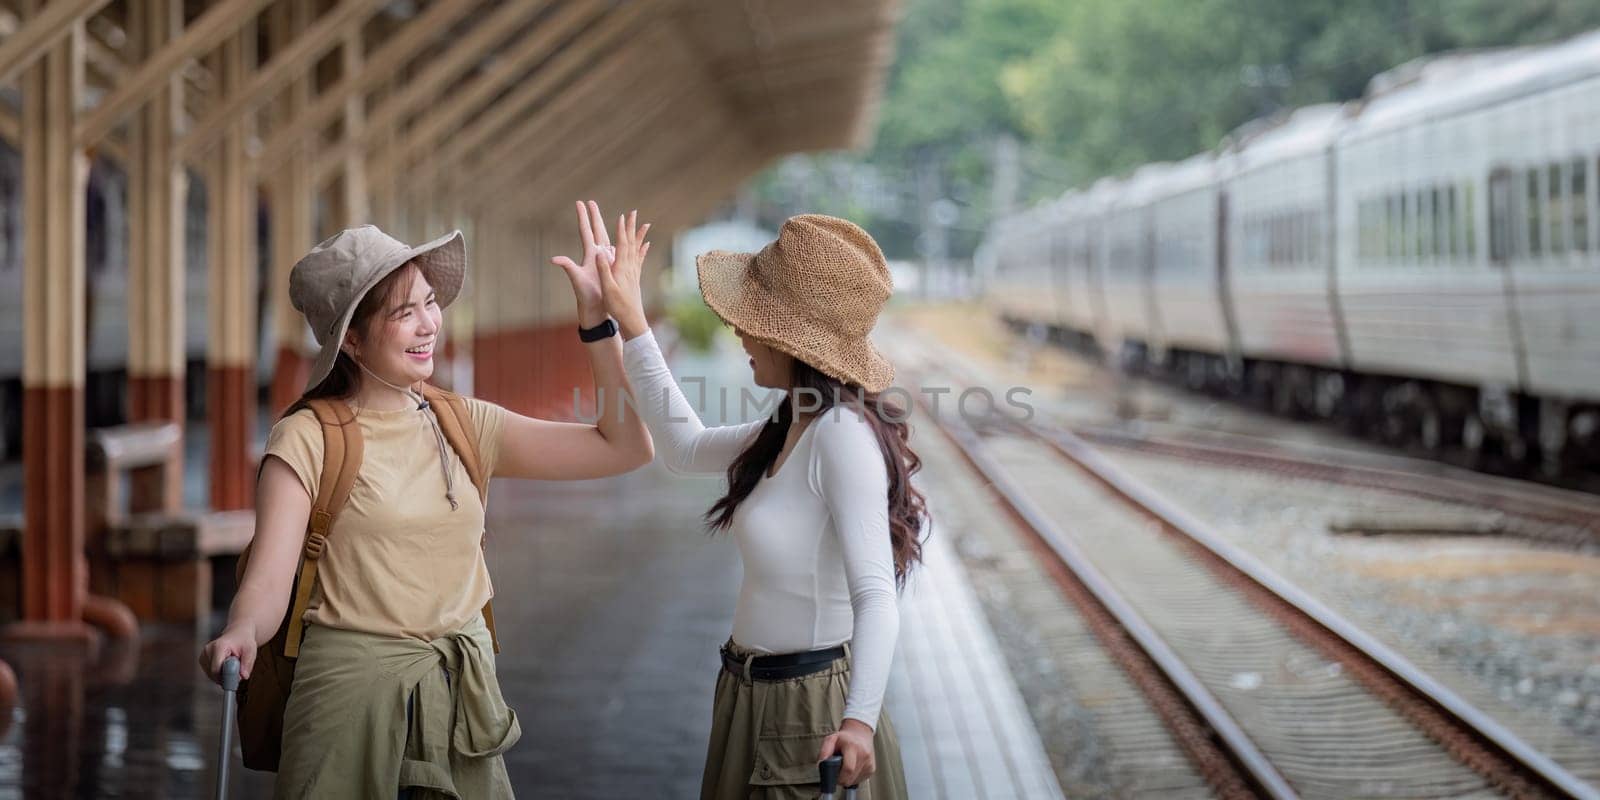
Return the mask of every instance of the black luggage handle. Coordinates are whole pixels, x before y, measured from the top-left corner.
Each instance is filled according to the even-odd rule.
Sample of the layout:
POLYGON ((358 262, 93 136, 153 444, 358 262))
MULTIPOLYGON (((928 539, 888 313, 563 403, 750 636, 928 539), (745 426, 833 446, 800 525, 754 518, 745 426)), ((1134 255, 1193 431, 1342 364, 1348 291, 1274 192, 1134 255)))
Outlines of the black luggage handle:
MULTIPOLYGON (((820 800, 834 800, 836 791, 838 787, 838 781, 843 762, 842 755, 836 754, 819 763, 820 800)), ((857 785, 846 786, 844 791, 843 800, 855 800, 857 785)))
POLYGON ((229 656, 224 662, 220 672, 221 684, 224 691, 222 733, 218 745, 216 799, 225 800, 227 792, 229 765, 232 746, 231 744, 235 713, 235 695, 240 683, 240 659, 236 656, 229 656))

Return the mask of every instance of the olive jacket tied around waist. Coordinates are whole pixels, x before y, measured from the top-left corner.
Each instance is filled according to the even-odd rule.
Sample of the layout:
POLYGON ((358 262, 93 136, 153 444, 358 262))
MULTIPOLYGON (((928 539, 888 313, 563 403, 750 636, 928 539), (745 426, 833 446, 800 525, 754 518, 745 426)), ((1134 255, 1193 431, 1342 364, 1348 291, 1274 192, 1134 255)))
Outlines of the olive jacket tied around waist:
POLYGON ((416 800, 443 798, 509 798, 513 796, 501 755, 519 740, 521 732, 516 713, 506 706, 494 672, 492 644, 481 616, 459 630, 428 642, 414 638, 390 637, 313 625, 307 629, 285 718, 284 748, 276 792, 278 798, 394 798, 398 787, 416 787, 416 800), (406 705, 413 699, 409 725, 406 705))

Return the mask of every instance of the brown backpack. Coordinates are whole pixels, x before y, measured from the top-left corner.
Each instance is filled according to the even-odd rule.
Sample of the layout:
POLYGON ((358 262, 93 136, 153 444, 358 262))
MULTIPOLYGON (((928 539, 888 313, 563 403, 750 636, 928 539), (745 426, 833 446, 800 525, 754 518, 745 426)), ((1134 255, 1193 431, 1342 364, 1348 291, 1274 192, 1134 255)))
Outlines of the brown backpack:
MULTIPOLYGON (((292 593, 293 603, 270 643, 259 648, 250 679, 241 682, 237 695, 239 732, 244 765, 253 770, 276 771, 279 765, 283 731, 283 720, 303 632, 303 618, 315 583, 318 562, 333 524, 347 500, 363 459, 363 440, 353 412, 342 400, 314 399, 307 402, 322 427, 324 447, 323 468, 308 522, 302 559, 292 593)), ((475 434, 464 397, 424 383, 423 394, 437 418, 447 441, 460 459, 482 500, 486 500, 487 477, 482 471, 475 434)), ((482 611, 497 654, 500 650, 490 603, 482 611)), ((248 545, 238 561, 237 576, 242 580, 250 552, 248 545)))

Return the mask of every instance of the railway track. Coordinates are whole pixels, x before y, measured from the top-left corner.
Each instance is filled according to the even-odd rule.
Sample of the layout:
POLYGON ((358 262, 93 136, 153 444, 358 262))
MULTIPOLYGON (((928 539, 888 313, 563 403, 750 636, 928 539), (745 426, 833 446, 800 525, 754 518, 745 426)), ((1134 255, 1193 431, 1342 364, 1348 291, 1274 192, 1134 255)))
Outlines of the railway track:
POLYGON ((1066 596, 1081 610, 1097 637, 1144 693, 1214 792, 1222 797, 1481 796, 1600 798, 1600 792, 1417 668, 1399 655, 1116 467, 1088 442, 1066 431, 1031 427, 998 418, 974 428, 947 414, 936 425, 985 479, 1046 560, 1066 596))
POLYGON ((1324 448, 1312 453, 1257 438, 1212 431, 1136 432, 1103 426, 1040 426, 1096 445, 1223 466, 1247 468, 1270 473, 1392 493, 1496 512, 1505 517, 1495 531, 1544 542, 1588 549, 1600 547, 1600 496, 1470 473, 1435 464, 1408 459, 1336 453, 1324 448))

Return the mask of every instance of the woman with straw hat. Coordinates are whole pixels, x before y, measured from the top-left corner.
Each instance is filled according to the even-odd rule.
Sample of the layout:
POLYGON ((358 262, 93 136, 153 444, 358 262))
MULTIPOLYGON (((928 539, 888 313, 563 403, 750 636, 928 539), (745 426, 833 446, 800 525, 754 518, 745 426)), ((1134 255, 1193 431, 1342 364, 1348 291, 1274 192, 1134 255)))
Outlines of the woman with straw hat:
MULTIPOLYGON (((493 645, 482 611, 493 593, 482 547, 484 508, 459 455, 446 442, 435 410, 421 397, 443 329, 443 311, 462 289, 466 262, 460 231, 413 248, 368 225, 343 231, 314 247, 292 270, 289 295, 321 346, 304 395, 272 428, 259 471, 253 551, 222 634, 204 647, 199 664, 214 680, 225 658, 238 656, 244 678, 283 620, 323 465, 323 434, 308 402, 330 397, 347 403, 363 441, 360 471, 323 544, 284 718, 277 797, 408 797, 415 787, 434 797, 511 798, 502 754, 521 736, 516 714, 505 706, 494 671, 493 645)), ((649 434, 635 413, 606 414, 593 426, 528 418, 483 401, 466 399, 480 469, 489 476, 583 480, 626 472, 652 460, 649 434)), ((578 204, 584 260, 560 259, 577 295, 579 324, 598 392, 608 397, 626 391, 620 344, 604 307, 595 259, 610 246, 597 206, 578 204)))
POLYGON ((861 784, 861 798, 893 800, 907 796, 894 730, 881 707, 898 632, 897 590, 919 559, 926 504, 909 480, 921 462, 908 446, 907 409, 882 397, 894 371, 866 338, 892 288, 882 251, 865 231, 849 222, 820 214, 788 219, 776 240, 758 253, 711 252, 696 261, 704 302, 738 332, 758 385, 787 390, 771 419, 706 429, 680 392, 647 325, 640 294, 640 268, 647 248, 632 216, 619 221, 617 252, 600 254, 604 301, 624 335, 625 364, 639 409, 668 468, 685 473, 726 473, 729 489, 706 514, 712 529, 733 532, 745 570, 730 639, 723 648, 701 794, 703 799, 816 797, 819 761, 837 752, 843 756, 842 785, 861 784))

